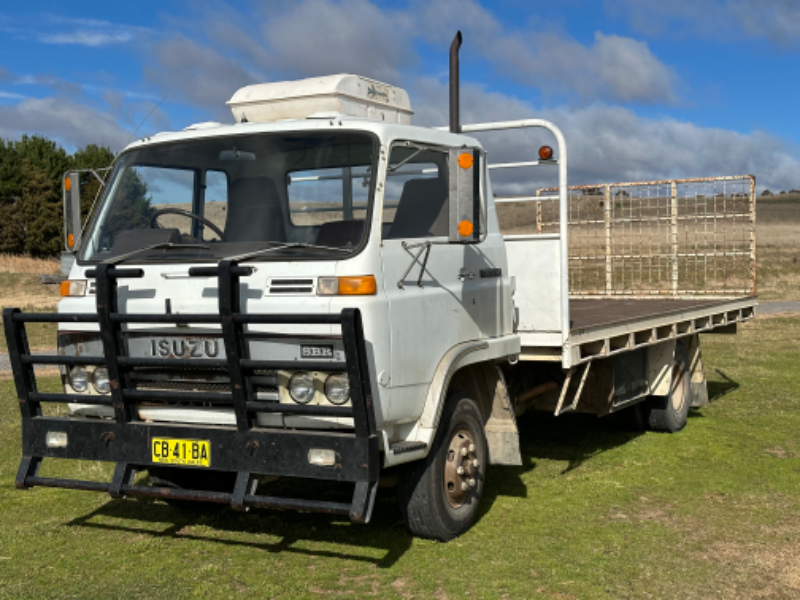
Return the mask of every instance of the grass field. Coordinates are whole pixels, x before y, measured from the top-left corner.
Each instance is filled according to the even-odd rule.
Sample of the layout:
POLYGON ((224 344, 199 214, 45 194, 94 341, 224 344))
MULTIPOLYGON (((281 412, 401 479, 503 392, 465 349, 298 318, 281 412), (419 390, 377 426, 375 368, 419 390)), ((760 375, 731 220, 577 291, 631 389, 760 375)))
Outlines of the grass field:
MULTIPOLYGON (((687 429, 677 435, 629 433, 615 418, 526 416, 520 421, 524 467, 490 469, 482 515, 473 530, 448 545, 411 538, 403 527, 391 490, 381 490, 372 525, 357 526, 330 516, 258 510, 243 514, 216 507, 187 514, 155 500, 116 500, 94 493, 45 489, 14 491, 13 480, 19 458, 19 423, 11 381, 0 382, 0 577, 0 597, 242 597, 557 598, 797 598, 800 594, 800 388, 796 377, 800 342, 800 318, 762 318, 744 326, 738 336, 706 336, 702 339, 712 405, 692 413, 687 429)), ((88 478, 109 477, 107 466, 54 462, 43 466, 43 473, 88 478)), ((57 380, 47 378, 45 387, 56 389, 57 380)))
MULTIPOLYGON (((481 519, 465 536, 445 545, 411 538, 402 524, 391 489, 381 490, 372 525, 359 527, 329 516, 258 510, 243 514, 214 507, 187 514, 155 500, 114 501, 100 494, 44 489, 19 492, 12 488, 19 457, 19 421, 12 381, 0 374, 0 597, 228 597, 232 596, 456 598, 800 598, 800 384, 796 380, 800 340, 800 318, 761 318, 744 326, 738 336, 704 336, 704 353, 712 405, 692 413, 687 430, 675 435, 629 433, 616 418, 526 416, 520 421, 524 467, 491 469, 481 519)), ((800 299, 800 202, 784 199, 759 205, 758 283, 762 299, 800 299)), ((2 256, 0 260, 0 305, 50 311, 58 300, 57 289, 40 285, 38 274, 58 271, 57 263, 2 256)), ((110 478, 108 465, 53 462, 43 466, 43 474, 92 479, 110 478)), ((28 331, 33 348, 53 348, 56 332, 49 326, 31 326, 28 331)), ((42 388, 57 390, 57 378, 42 378, 42 388)), ((333 498, 340 491, 325 490, 333 498)))

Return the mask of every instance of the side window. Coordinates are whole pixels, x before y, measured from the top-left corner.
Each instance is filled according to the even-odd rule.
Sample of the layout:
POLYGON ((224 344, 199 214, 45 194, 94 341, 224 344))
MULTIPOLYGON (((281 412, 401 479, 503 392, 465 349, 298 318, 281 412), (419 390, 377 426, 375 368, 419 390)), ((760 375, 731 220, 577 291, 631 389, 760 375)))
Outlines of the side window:
POLYGON ((416 147, 395 146, 391 153, 387 175, 383 206, 382 223, 383 239, 401 239, 431 237, 448 235, 448 153, 428 149, 422 153, 416 147))
POLYGON ((369 195, 370 176, 369 167, 343 167, 294 172, 287 176, 287 191, 291 223, 296 226, 320 226, 326 223, 340 221, 365 220, 369 195))
MULTIPOLYGON (((206 174, 203 214, 203 216, 214 224, 220 229, 224 231, 227 216, 228 198, 228 179, 226 174, 221 171, 214 171, 208 170, 206 174)), ((205 226, 203 238, 206 240, 219 240, 219 236, 212 230, 205 226)))

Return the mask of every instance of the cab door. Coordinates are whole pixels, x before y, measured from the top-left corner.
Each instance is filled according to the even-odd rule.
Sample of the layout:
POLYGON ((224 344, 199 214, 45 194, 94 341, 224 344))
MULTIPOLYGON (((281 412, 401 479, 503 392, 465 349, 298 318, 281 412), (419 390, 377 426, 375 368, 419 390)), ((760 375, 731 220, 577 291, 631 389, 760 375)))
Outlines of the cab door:
POLYGON ((383 202, 382 257, 385 292, 389 302, 390 322, 391 369, 388 378, 388 386, 394 390, 391 412, 394 418, 400 418, 424 400, 424 393, 440 360, 449 349, 458 343, 480 339, 479 273, 475 272, 469 244, 451 243, 447 236, 450 216, 450 197, 448 151, 429 148, 422 151, 415 145, 396 144, 391 151, 383 202))

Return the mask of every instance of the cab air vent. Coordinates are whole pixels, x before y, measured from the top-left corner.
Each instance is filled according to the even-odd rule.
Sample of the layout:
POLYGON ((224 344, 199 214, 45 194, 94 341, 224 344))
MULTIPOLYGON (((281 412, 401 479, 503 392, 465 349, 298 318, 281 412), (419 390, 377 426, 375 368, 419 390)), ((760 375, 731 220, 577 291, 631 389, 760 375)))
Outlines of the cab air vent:
POLYGON ((271 279, 268 284, 267 288, 269 294, 298 295, 312 295, 315 291, 314 287, 315 283, 315 279, 271 279))

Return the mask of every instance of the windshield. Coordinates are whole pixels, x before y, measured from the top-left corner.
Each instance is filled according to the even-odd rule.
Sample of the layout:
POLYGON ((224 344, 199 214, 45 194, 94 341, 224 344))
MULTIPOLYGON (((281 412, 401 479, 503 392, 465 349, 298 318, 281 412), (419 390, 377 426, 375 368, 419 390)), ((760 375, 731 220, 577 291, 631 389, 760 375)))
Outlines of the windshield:
POLYGON ((80 256, 83 261, 101 261, 132 254, 144 261, 202 261, 247 254, 271 247, 276 250, 259 255, 259 259, 306 255, 319 259, 340 259, 359 249, 366 236, 372 186, 373 160, 375 143, 372 136, 361 133, 318 134, 318 132, 235 136, 161 144, 127 152, 121 157, 86 236, 80 256))

